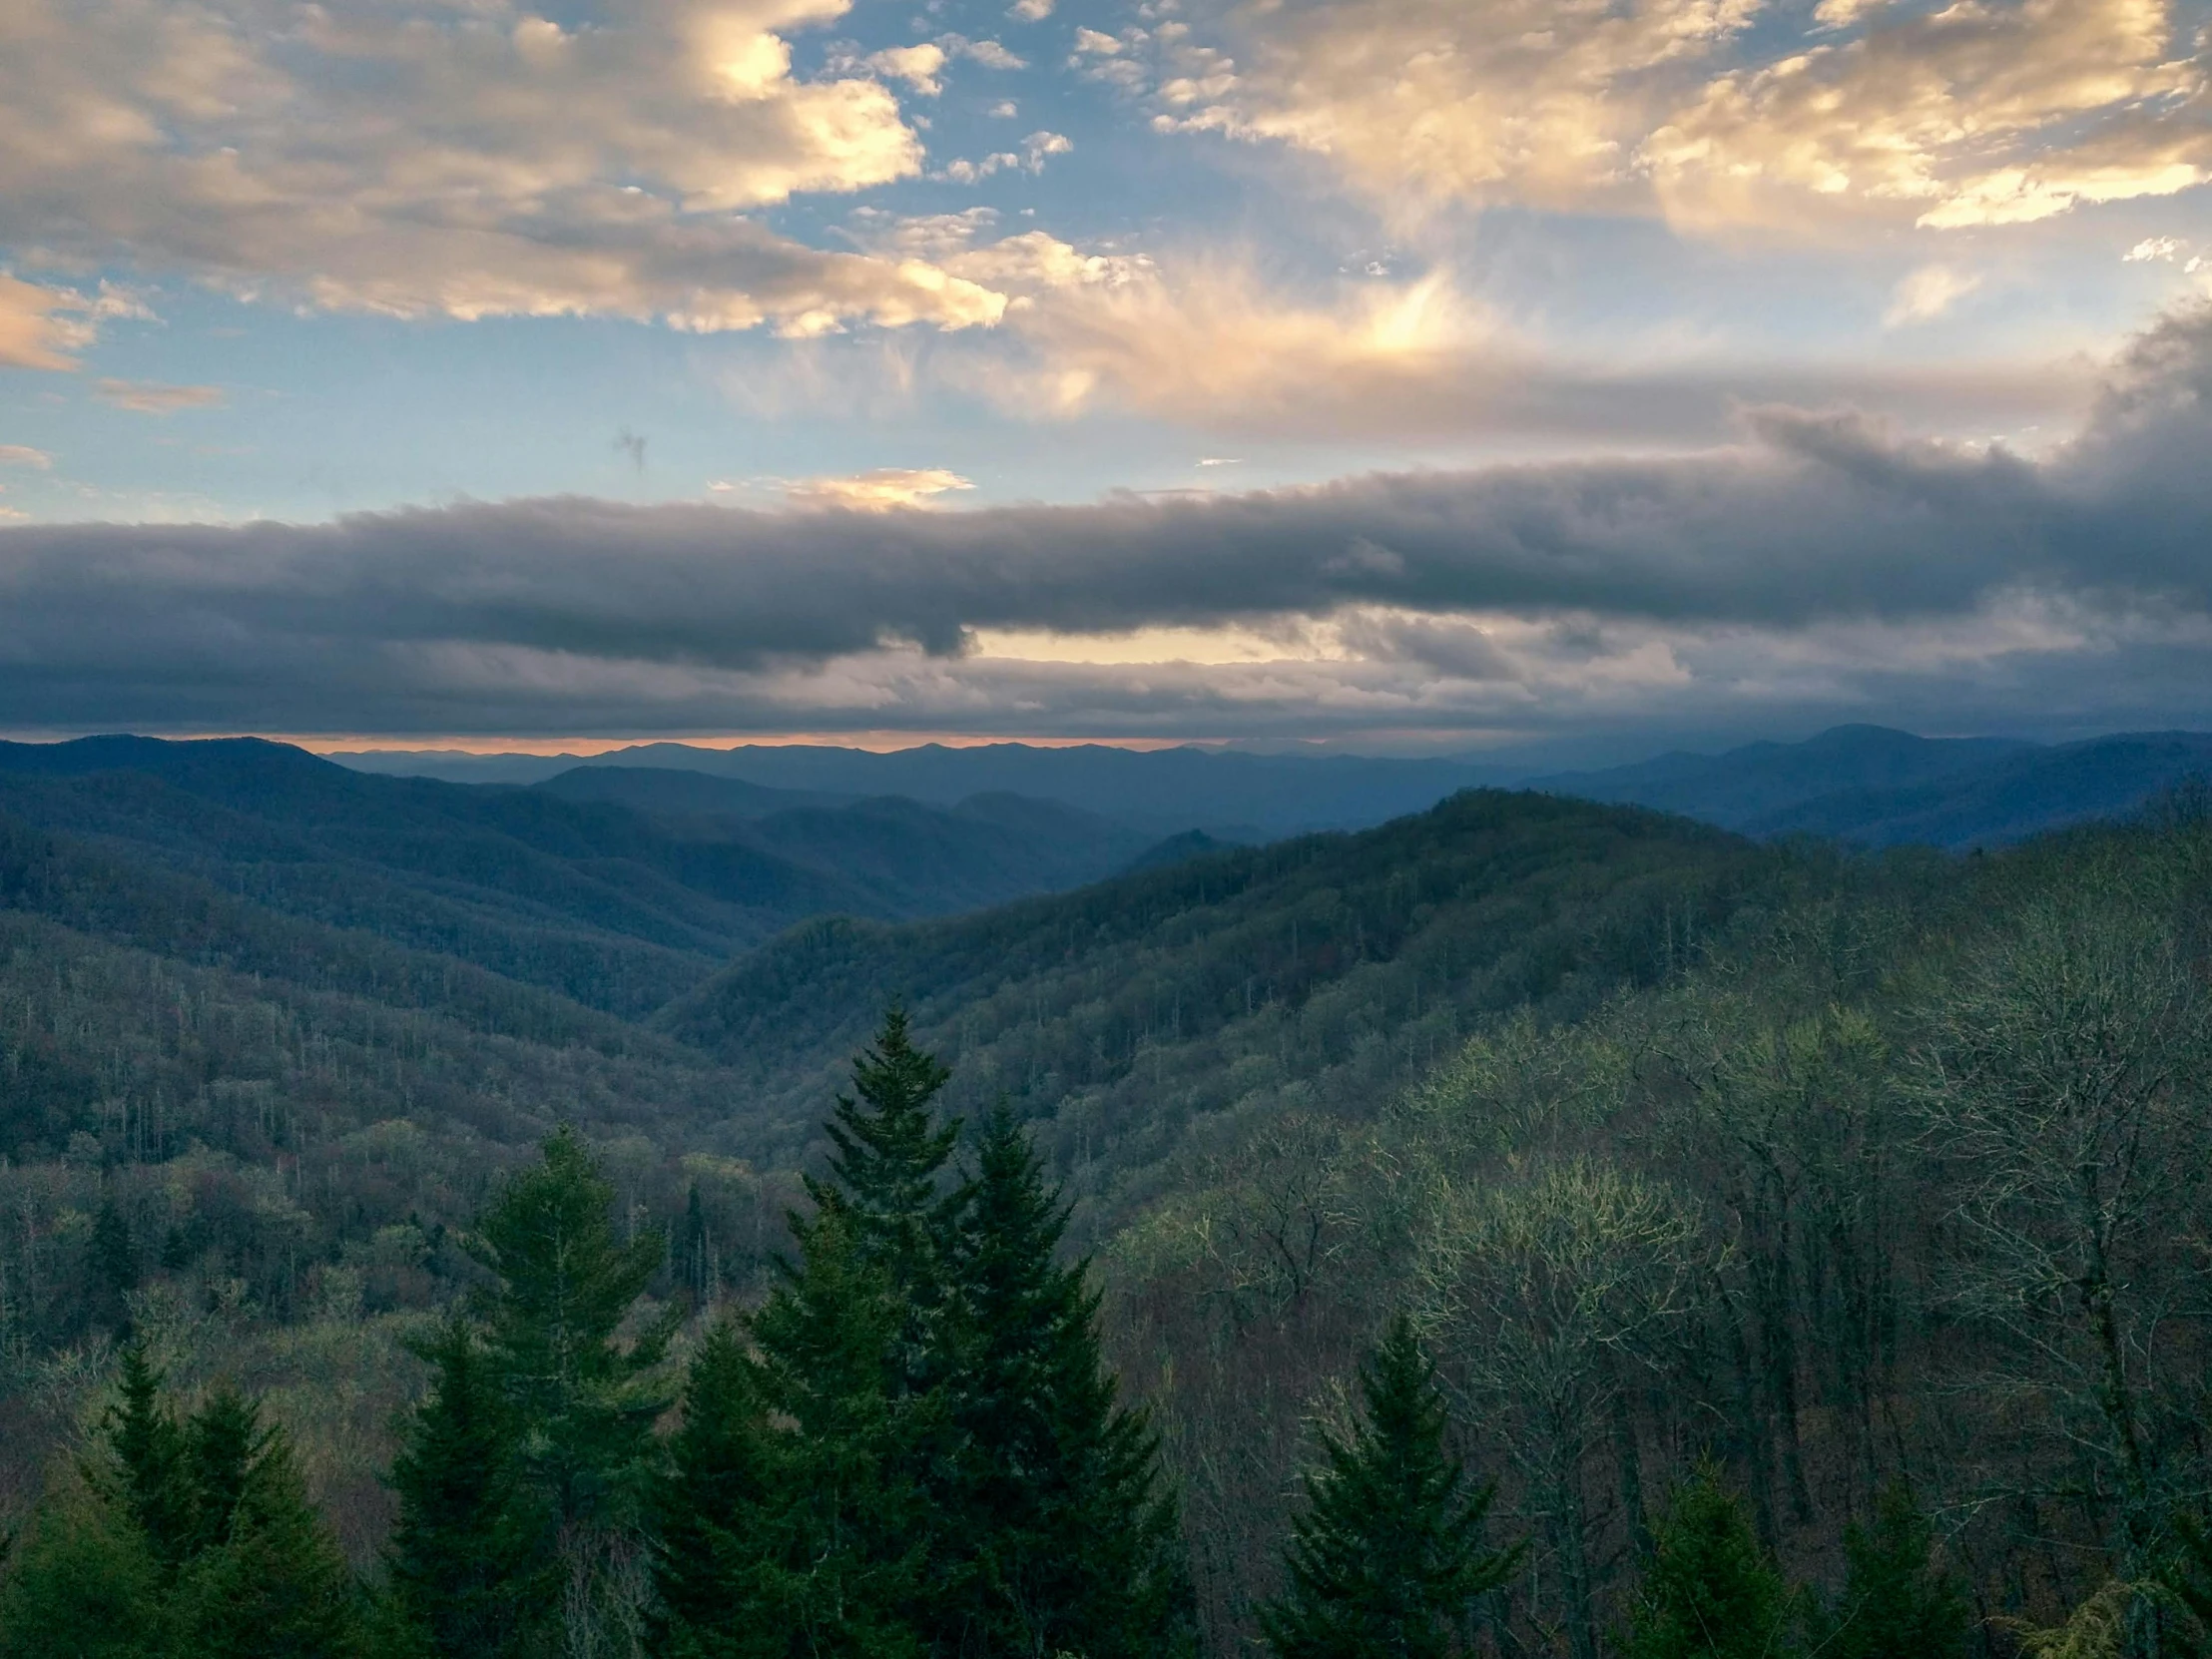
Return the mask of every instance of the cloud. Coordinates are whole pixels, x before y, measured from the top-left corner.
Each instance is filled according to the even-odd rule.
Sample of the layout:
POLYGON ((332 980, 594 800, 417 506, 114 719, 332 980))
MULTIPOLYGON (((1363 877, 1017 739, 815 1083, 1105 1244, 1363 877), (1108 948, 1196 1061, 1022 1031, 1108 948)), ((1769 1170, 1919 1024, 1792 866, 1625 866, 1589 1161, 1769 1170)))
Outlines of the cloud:
POLYGON ((880 468, 856 474, 818 477, 786 485, 786 497, 797 506, 879 512, 928 506, 944 493, 974 489, 972 481, 943 468, 880 468))
POLYGON ((1211 131, 1324 157, 1348 182, 1404 217, 1450 202, 1604 212, 1661 212, 1678 227, 1711 233, 1749 225, 1821 234, 1870 218, 1939 229, 2032 222, 2100 202, 2169 195, 2212 177, 2212 103, 2207 92, 2206 43, 2177 18, 2171 0, 1983 0, 1927 8, 1828 0, 1809 17, 1786 15, 1760 0, 1635 0, 1583 8, 1521 0, 1470 8, 1450 0, 1295 0, 1261 8, 1200 4, 1192 19, 1077 36, 1091 73, 1144 96, 1162 130, 1211 131))
POLYGON ((869 489, 927 495, 951 475, 888 472, 817 485, 816 505, 776 512, 553 499, 357 515, 317 526, 21 526, 0 533, 0 703, 24 727, 423 732, 812 729, 927 721, 937 729, 1175 732, 1450 729, 1816 710, 1958 725, 2148 716, 2212 720, 2212 309, 2153 328, 2113 368, 2082 431, 2045 458, 1903 437, 1854 413, 1761 410, 1738 446, 1702 454, 1356 477, 1313 488, 964 511, 848 510, 869 489), (1171 643, 1225 631, 1248 644, 1211 654, 1171 643))
POLYGON ((1048 131, 1037 131, 1023 140, 1021 151, 993 153, 978 160, 955 159, 931 177, 962 184, 974 184, 1000 171, 1019 170, 1041 175, 1046 158, 1072 152, 1073 144, 1066 136, 1048 131))
POLYGON ((1980 287, 1981 277, 1946 265, 1924 266, 1900 279, 1883 318, 1884 327, 1896 327, 1933 320, 1950 310, 1960 300, 1980 287))
POLYGON ((884 49, 871 55, 866 61, 868 67, 885 78, 903 81, 919 94, 931 97, 939 95, 942 89, 938 76, 945 64, 947 56, 945 49, 937 44, 924 43, 910 46, 884 49))
MULTIPOLYGON (((0 11, 0 243, 63 260, 180 273, 242 297, 404 316, 613 315, 704 331, 770 324, 803 334, 857 321, 966 327, 997 320, 999 298, 928 268, 807 248, 743 216, 805 192, 853 192, 918 173, 921 147, 882 83, 868 74, 794 75, 786 35, 841 16, 848 0, 619 0, 595 26, 570 29, 506 0, 457 7, 430 0, 285 12, 239 0, 182 8, 145 0, 26 0, 0 11)), ((23 333, 24 295, 0 292, 0 337, 18 358, 55 366, 63 353, 23 333)))
POLYGON ((1054 8, 1054 0, 1015 0, 1014 4, 1008 7, 1007 15, 1019 21, 1028 22, 1039 22, 1050 16, 1054 8))
POLYGON ((52 469, 52 457, 48 452, 31 446, 14 444, 0 444, 0 465, 24 466, 43 471, 52 469))
POLYGON ((1083 251, 1040 231, 976 243, 987 224, 932 220, 928 250, 947 270, 1017 297, 989 350, 937 352, 933 371, 1015 410, 1065 419, 1106 408, 1219 432, 1291 436, 1427 437, 1474 434, 1668 442, 1713 441, 1731 431, 1741 403, 1868 402, 1937 426, 1963 422, 1983 431, 2078 410, 2084 373, 2065 364, 1741 363, 1656 354, 1575 357, 1523 336, 1459 289, 1447 270, 1406 280, 1347 280, 1307 297, 1279 292, 1243 264, 1083 251))
POLYGON ((2028 223, 2096 203, 2174 194, 2206 179, 2212 144, 2205 117, 2205 67, 2179 39, 2167 0, 2015 0, 1910 12, 1884 8, 1859 38, 1720 74, 1640 147, 1669 215, 1678 225, 1801 224, 1852 207, 1937 229, 2028 223))
POLYGON ((90 295, 70 287, 29 282, 0 272, 0 366, 64 372, 79 366, 73 354, 94 342, 102 323, 124 317, 151 318, 152 313, 131 290, 104 282, 90 295))
POLYGON ((223 388, 206 385, 184 385, 134 381, 115 378, 103 378, 96 383, 94 395, 113 406, 136 412, 164 416, 186 409, 219 407, 225 402, 223 388))

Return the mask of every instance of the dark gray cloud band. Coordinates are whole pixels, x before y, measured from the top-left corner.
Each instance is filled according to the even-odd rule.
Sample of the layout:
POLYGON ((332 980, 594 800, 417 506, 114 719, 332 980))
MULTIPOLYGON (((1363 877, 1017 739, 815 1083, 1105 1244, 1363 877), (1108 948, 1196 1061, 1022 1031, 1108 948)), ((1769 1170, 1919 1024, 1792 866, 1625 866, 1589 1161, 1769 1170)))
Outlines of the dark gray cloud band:
MULTIPOLYGON (((950 664, 979 628, 1098 632, 1323 617, 1369 606, 1432 619, 1349 628, 1354 648, 1407 671, 1506 684, 1517 670, 1487 639, 1450 619, 1483 612, 1775 635, 1859 623, 1902 629, 1967 617, 2008 593, 2106 614, 2212 614, 2212 312, 2191 312, 2144 334, 2113 373, 2080 435, 2043 460, 1896 438, 1860 416, 1771 409, 1752 414, 1743 445, 1704 455, 1361 477, 1310 490, 958 512, 758 514, 690 504, 641 508, 570 497, 351 516, 326 525, 169 526, 89 524, 0 530, 0 727, 384 732, 708 730, 793 721, 789 704, 735 686, 904 641, 950 664)), ((894 687, 873 707, 847 699, 838 722, 883 727, 906 719, 894 687)), ((1254 703, 1200 692, 1201 675, 1178 698, 1217 727, 1254 703)), ((968 677, 974 699, 1012 694, 1007 672, 968 677)), ((1015 707, 973 718, 1018 730, 1015 707)), ((1048 698, 1031 725, 1047 726, 1066 712, 1048 698)))

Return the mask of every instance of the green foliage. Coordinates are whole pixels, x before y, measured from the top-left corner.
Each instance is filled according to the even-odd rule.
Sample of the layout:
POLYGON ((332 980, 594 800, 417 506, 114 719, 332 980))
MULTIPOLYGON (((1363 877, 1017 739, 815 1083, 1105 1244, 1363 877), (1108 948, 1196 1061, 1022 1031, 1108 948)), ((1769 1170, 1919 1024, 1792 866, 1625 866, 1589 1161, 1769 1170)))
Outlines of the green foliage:
POLYGON ((666 1258, 666 1239, 651 1230, 621 1243, 610 1220, 614 1190, 573 1128, 564 1127, 544 1143, 541 1162, 508 1180, 470 1240, 470 1251, 499 1281, 483 1305, 486 1363, 521 1429, 520 1467, 549 1504, 555 1524, 624 1522, 637 1513, 654 1457, 652 1422, 668 1402, 659 1376, 669 1328, 663 1324, 628 1342, 620 1336, 633 1307, 666 1258))
POLYGON ((844 1215, 856 1249, 882 1265, 896 1292, 924 1309, 939 1296, 938 1241, 958 1198, 941 1194, 941 1174, 960 1135, 957 1122, 936 1123, 930 1105, 949 1079, 949 1069, 911 1043, 906 1012, 895 1004, 887 1011, 873 1047, 855 1059, 852 1096, 838 1096, 827 1131, 835 1149, 829 1182, 810 1178, 807 1188, 819 1206, 844 1215))
POLYGON ((360 1645, 359 1611, 350 1577, 327 1524, 308 1502, 287 1437, 279 1429, 258 1430, 255 1410, 233 1396, 218 1396, 219 1413, 194 1419, 210 1484, 199 1493, 207 1518, 229 1503, 226 1528, 187 1562, 178 1582, 171 1618, 179 1648, 197 1659, 343 1659, 360 1645))
POLYGON ((1816 1619, 1811 1646, 1826 1659, 1954 1659, 1964 1653, 1971 1612, 1958 1581, 1934 1565, 1932 1529, 1902 1485, 1893 1484, 1882 1493, 1872 1525, 1852 1524, 1846 1532, 1847 1577, 1835 1604, 1816 1619))
POLYGON ((1724 1486, 1718 1471, 1708 1465, 1678 1491, 1656 1531, 1655 1552, 1639 1589, 1629 1659, 1780 1659, 1792 1653, 1793 1600, 1778 1569, 1754 1536, 1737 1497, 1724 1486))
POLYGON ((117 1402, 110 1407, 102 1427, 114 1467, 95 1471, 94 1479, 116 1501, 164 1578, 172 1576, 198 1544, 199 1521, 187 1437, 162 1393, 163 1375, 152 1365, 142 1344, 131 1344, 122 1351, 117 1402))
POLYGON ((9 1576, 0 1588, 0 1655, 7 1659, 155 1659, 164 1653, 161 1570, 129 1515, 97 1491, 75 1485, 53 1495, 11 1553, 9 1576))
POLYGON ((394 1461, 389 1480, 399 1499, 399 1513, 387 1551, 390 1591, 402 1618, 419 1637, 423 1651, 440 1659, 496 1659, 525 1653, 544 1625, 558 1589, 548 1556, 549 1520, 518 1481, 519 1423, 473 1329, 454 1318, 419 1352, 435 1368, 431 1390, 412 1412, 405 1444, 394 1461))
POLYGON ((976 1656, 1077 1653, 1098 1659, 1172 1654, 1189 1641, 1187 1591, 1177 1514, 1158 1467, 1158 1442, 1143 1412, 1122 1408, 1098 1348, 1098 1296, 1087 1285, 1088 1263, 1056 1264, 1066 1214, 1025 1135, 1003 1109, 986 1120, 950 1255, 951 1307, 946 1391, 958 1451, 951 1490, 938 1500, 956 1557, 940 1625, 946 1650, 976 1656))
POLYGON ((1472 1488, 1464 1467, 1445 1450, 1447 1415, 1430 1363, 1409 1320, 1399 1315, 1359 1374, 1362 1414, 1350 1433, 1322 1431, 1323 1465, 1304 1476, 1306 1506, 1296 1517, 1285 1555, 1288 1589, 1260 1612, 1267 1643, 1279 1659, 1439 1659, 1464 1651, 1469 1613, 1477 1598, 1505 1582, 1519 1553, 1490 1549, 1482 1536, 1493 1488, 1472 1488))
POLYGON ((843 1214, 830 1209, 796 1228, 801 1260, 741 1332, 727 1327, 701 1349, 690 1372, 685 1425, 671 1451, 676 1471, 667 1490, 659 1581, 668 1614, 662 1651, 727 1659, 815 1654, 885 1659, 920 1653, 930 1516, 922 1481, 921 1449, 938 1436, 939 1401, 903 1388, 895 1359, 900 1316, 883 1268, 862 1253, 843 1214))
POLYGON ((159 1393, 159 1376, 136 1347, 126 1352, 120 1400, 107 1416, 103 1438, 111 1459, 81 1485, 59 1492, 45 1505, 0 1597, 0 1654, 207 1659, 348 1659, 360 1650, 361 1631, 356 1593, 329 1526, 308 1502, 288 1439, 279 1428, 263 1428, 258 1407, 231 1387, 220 1388, 180 1424, 159 1393))

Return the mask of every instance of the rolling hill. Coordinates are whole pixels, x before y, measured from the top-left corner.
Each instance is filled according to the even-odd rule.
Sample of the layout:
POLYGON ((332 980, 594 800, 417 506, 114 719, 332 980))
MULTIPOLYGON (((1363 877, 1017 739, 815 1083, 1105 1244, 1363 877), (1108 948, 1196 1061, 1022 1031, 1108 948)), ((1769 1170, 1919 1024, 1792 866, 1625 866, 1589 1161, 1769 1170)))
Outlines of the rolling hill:
MULTIPOLYGON (((661 1004, 736 954, 807 916, 830 912, 888 918, 947 913, 1097 878, 1140 854, 1149 837, 1050 804, 993 798, 944 811, 905 801, 782 802, 759 816, 667 811, 590 792, 476 787, 358 774, 288 747, 250 740, 180 743, 101 737, 56 745, 0 745, 0 815, 198 877, 270 910, 439 953, 619 1014, 639 1014, 661 1004)), ((658 775, 639 775, 649 795, 658 775)))
POLYGON ((1693 817, 1755 836, 1806 834, 1872 847, 1922 843, 1955 850, 2009 843, 2053 829, 2122 816, 2190 779, 2212 776, 2212 736, 2187 733, 2122 734, 2051 747, 1991 739, 1931 740, 1876 726, 1838 727, 1800 744, 1754 744, 1713 756, 1673 753, 1631 767, 1537 778, 1528 787, 1559 795, 1640 805, 1693 817))
POLYGON ((658 1014, 655 1030, 727 1063, 743 1080, 766 1160, 797 1161, 812 1142, 820 1110, 889 999, 906 1000, 922 1038, 954 1064, 956 1105, 971 1111, 1003 1093, 1030 1118, 1088 1206, 1119 1207, 1192 1124, 1304 1098, 1356 1112, 1455 1043, 1473 1023, 1524 1003, 1562 1010, 1663 973, 1761 886, 1783 878, 1792 859, 1682 818, 1526 794, 1471 792, 1374 830, 1316 835, 1214 854, 974 915, 896 925, 837 919, 811 922, 750 953, 658 1014))

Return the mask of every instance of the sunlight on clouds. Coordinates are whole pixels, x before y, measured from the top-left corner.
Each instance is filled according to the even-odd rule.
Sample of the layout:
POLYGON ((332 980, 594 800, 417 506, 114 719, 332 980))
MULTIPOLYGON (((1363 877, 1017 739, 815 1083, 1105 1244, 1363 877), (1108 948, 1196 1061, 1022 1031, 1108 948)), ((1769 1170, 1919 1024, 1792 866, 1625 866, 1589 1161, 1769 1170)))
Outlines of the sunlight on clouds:
POLYGON ((1520 0, 1473 9, 1447 0, 1295 1, 1248 10, 1202 6, 1197 30, 1172 22, 1076 36, 1082 72, 1145 97, 1158 128, 1276 142, 1329 160, 1347 180, 1400 219, 1449 201, 1579 211, 1659 211, 1679 227, 1710 232, 1751 225, 1816 232, 1869 213, 1936 230, 2034 222, 2092 204, 2175 194, 2212 176, 2204 50, 2165 0, 1968 0, 1933 8, 1825 0, 1806 27, 1757 0, 1631 0, 1603 7, 1520 0))
POLYGON ((785 496, 794 506, 833 508, 860 511, 883 511, 933 505, 945 493, 971 490, 976 486, 968 479, 944 468, 880 468, 856 474, 819 477, 786 484, 785 496))
MULTIPOLYGON (((180 9, 150 0, 27 0, 0 10, 0 243, 43 248, 56 257, 182 271, 233 294, 405 316, 614 314, 706 331, 821 317, 963 327, 996 321, 1001 302, 939 272, 808 249, 734 215, 810 192, 852 192, 918 174, 922 150, 889 89, 864 70, 806 80, 794 75, 787 33, 843 16, 849 0, 677 0, 619 5, 601 25, 570 31, 507 0, 456 8, 428 0, 275 14, 251 0, 180 9)), ((51 338, 58 306, 13 281, 0 290, 0 350, 8 360, 56 367, 67 352, 51 338)), ((945 51, 930 44, 889 53, 874 71, 923 87, 945 51)))
POLYGON ((1034 630, 982 629, 974 631, 969 655, 976 658, 1092 666, 1128 666, 1182 664, 1211 666, 1321 660, 1342 654, 1325 633, 1303 627, 1263 633, 1237 628, 1152 627, 1119 633, 1073 634, 1034 630))
POLYGON ((103 323, 122 318, 150 319, 153 313, 135 293, 103 281, 91 295, 69 287, 23 281, 0 270, 0 366, 62 372, 77 367, 76 353, 94 342, 103 323))

